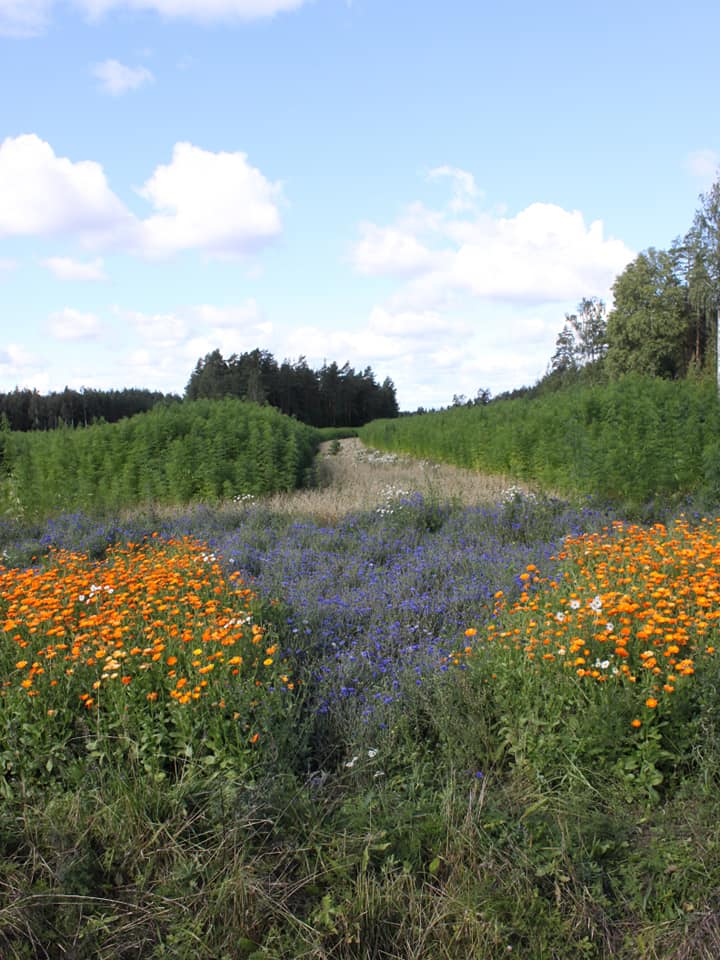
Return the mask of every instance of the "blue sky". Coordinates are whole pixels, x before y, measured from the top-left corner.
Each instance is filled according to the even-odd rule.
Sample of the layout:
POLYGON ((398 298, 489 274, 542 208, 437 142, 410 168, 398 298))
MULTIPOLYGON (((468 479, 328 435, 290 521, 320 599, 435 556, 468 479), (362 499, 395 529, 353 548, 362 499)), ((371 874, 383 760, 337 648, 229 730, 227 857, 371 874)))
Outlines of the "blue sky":
POLYGON ((306 356, 312 367, 333 360, 394 379, 401 408, 446 405, 454 394, 504 390, 534 382, 544 373, 565 315, 586 295, 608 298, 613 279, 641 249, 667 246, 690 226, 700 193, 710 187, 720 167, 720 116, 716 53, 720 8, 716 2, 516 3, 506 6, 466 0, 100 0, 0 0, 0 390, 138 386, 181 393, 197 360, 217 346, 226 356, 260 347, 280 359, 306 356))

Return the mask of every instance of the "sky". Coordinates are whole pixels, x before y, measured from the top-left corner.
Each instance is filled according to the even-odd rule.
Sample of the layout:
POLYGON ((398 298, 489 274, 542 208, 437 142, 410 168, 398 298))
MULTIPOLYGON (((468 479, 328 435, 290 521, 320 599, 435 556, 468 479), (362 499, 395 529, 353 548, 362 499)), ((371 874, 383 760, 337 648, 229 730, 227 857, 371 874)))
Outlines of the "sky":
POLYGON ((293 362, 304 356, 314 369, 333 361, 393 379, 401 410, 446 406, 458 395, 493 394, 534 383, 545 373, 565 318, 585 296, 611 301, 612 281, 641 250, 667 247, 689 228, 701 194, 711 186, 720 169, 720 104, 717 68, 720 5, 714 0, 628 0, 489 3, 484 0, 19 0, 0 0, 0 391, 139 387, 182 394, 197 361, 216 348, 226 357, 259 348, 293 362))

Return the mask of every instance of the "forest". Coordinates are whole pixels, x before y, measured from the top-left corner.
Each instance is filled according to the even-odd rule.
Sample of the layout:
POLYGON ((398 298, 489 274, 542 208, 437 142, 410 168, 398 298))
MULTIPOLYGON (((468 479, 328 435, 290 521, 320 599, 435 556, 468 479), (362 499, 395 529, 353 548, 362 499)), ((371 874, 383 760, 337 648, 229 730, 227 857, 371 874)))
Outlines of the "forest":
POLYGON ((230 356, 226 361, 218 349, 199 360, 186 387, 186 399, 215 398, 230 396, 271 405, 286 414, 314 427, 358 426, 378 418, 398 416, 398 406, 393 382, 388 377, 379 385, 370 366, 357 373, 347 362, 340 368, 336 362, 326 363, 318 370, 312 370, 303 356, 295 363, 285 360, 279 364, 269 352, 257 349, 250 352, 230 356))
MULTIPOLYGON (((217 349, 197 361, 184 392, 186 400, 234 398, 271 406, 309 425, 317 427, 359 426, 373 419, 398 416, 398 407, 394 384, 388 377, 379 385, 371 368, 357 372, 348 364, 326 363, 318 370, 311 370, 303 356, 296 363, 284 359, 281 364, 266 350, 256 349, 250 352, 232 355, 226 360, 217 349)), ((112 423, 150 410, 156 405, 180 402, 180 396, 139 388, 104 390, 84 387, 78 390, 68 388, 43 395, 36 390, 16 387, 14 391, 0 394, 0 417, 12 431, 52 430, 61 427, 83 427, 100 422, 112 423)))
POLYGON ((16 387, 12 392, 0 393, 0 416, 12 431, 51 430, 64 426, 86 426, 99 421, 111 423, 152 409, 157 403, 179 401, 180 397, 146 389, 128 388, 113 390, 103 390, 87 387, 77 390, 68 388, 43 395, 36 390, 16 387))

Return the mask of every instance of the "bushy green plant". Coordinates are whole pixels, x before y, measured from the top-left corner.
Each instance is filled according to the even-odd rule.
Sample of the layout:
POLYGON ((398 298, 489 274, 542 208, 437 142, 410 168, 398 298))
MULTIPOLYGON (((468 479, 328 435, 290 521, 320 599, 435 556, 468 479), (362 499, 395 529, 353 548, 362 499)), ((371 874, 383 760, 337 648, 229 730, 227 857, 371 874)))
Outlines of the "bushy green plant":
POLYGON ((367 424, 360 432, 363 441, 375 447, 494 473, 504 473, 568 494, 588 494, 638 509, 652 498, 678 503, 689 494, 715 495, 717 487, 717 436, 720 425, 720 407, 714 382, 690 380, 672 382, 658 379, 629 376, 608 385, 574 387, 539 397, 499 400, 485 406, 458 408, 367 424))
POLYGON ((4 458, 12 479, 0 479, 0 509, 21 511, 27 516, 74 509, 107 510, 147 503, 186 503, 199 500, 215 502, 241 495, 288 491, 302 485, 320 438, 317 431, 279 413, 275 409, 228 398, 159 406, 151 411, 116 423, 30 434, 10 434, 4 458))

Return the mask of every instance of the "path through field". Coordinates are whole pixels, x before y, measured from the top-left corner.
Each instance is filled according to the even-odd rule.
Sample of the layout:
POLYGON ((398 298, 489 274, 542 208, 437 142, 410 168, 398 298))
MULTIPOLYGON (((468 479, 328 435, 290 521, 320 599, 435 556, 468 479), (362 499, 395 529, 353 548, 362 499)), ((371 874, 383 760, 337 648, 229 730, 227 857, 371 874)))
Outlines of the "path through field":
POLYGON ((408 457, 374 451, 365 447, 358 438, 341 440, 338 445, 331 442, 322 444, 318 456, 318 471, 319 483, 316 488, 272 497, 266 503, 273 509, 308 514, 330 520, 354 511, 382 508, 395 500, 415 493, 445 501, 452 500, 468 505, 497 503, 510 488, 519 486, 507 477, 486 475, 443 464, 436 464, 408 457))

